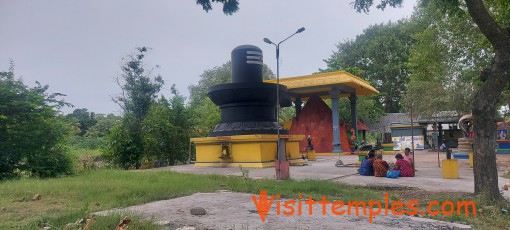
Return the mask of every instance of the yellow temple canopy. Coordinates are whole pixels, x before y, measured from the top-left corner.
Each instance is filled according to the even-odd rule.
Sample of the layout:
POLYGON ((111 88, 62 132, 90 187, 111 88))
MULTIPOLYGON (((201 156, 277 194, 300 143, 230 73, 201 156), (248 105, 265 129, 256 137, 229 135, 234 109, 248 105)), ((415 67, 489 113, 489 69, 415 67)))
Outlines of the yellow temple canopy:
MULTIPOLYGON (((279 80, 280 84, 287 86, 287 91, 290 96, 294 98, 297 97, 305 99, 311 96, 319 96, 324 99, 330 98, 331 96, 330 92, 333 90, 340 90, 340 97, 347 97, 354 93, 357 96, 376 94, 380 93, 366 81, 356 76, 345 71, 338 71, 333 72, 323 73, 297 77, 285 78, 279 80)), ((263 82, 272 83, 276 83, 277 79, 270 79, 263 82)))

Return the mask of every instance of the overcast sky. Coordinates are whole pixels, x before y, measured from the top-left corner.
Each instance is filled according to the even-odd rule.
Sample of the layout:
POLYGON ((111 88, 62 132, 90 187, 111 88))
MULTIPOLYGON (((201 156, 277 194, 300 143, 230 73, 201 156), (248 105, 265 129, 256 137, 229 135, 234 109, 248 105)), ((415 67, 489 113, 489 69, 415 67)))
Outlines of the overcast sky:
MULTIPOLYGON (((193 0, 54 0, 0 0, 0 71, 7 71, 10 58, 16 62, 15 73, 31 86, 37 81, 50 86, 49 92, 58 92, 66 94, 65 100, 71 103, 77 108, 85 108, 97 113, 120 113, 119 107, 110 100, 111 96, 119 95, 120 90, 114 80, 120 73, 121 59, 136 47, 145 46, 152 48, 146 60, 147 64, 161 66, 157 71, 165 81, 164 95, 170 95, 169 90, 173 83, 184 96, 189 96, 188 86, 198 82, 200 74, 206 70, 221 65, 229 60, 232 49, 239 45, 250 44, 260 47, 264 53, 264 61, 276 73, 275 48, 261 40, 266 37, 277 43, 304 26, 306 30, 283 43, 280 48, 280 78, 312 74, 325 66, 323 60, 328 58, 336 48, 336 44, 354 38, 370 25, 397 20, 411 15, 416 0, 405 0, 402 8, 381 10, 373 8, 369 14, 356 13, 350 4, 351 0, 240 0, 240 10, 232 16, 224 15, 219 4, 213 4, 213 10, 207 13, 193 0)), ((67 113, 75 108, 62 110, 67 113)))

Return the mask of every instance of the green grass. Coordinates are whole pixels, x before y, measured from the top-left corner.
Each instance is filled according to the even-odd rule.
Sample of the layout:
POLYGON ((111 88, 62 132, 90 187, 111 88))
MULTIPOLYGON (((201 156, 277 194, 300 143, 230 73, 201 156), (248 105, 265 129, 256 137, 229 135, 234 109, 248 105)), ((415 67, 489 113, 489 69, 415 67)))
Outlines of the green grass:
POLYGON ((286 197, 296 197, 300 193, 318 198, 322 195, 327 194, 329 198, 348 200, 382 197, 381 192, 373 191, 358 187, 323 181, 298 181, 251 180, 238 177, 229 177, 214 175, 201 175, 183 174, 166 171, 141 171, 100 170, 96 171, 85 171, 75 176, 49 179, 44 179, 25 178, 17 180, 0 182, 0 229, 18 227, 25 228, 26 223, 30 226, 63 226, 67 223, 72 223, 91 212, 145 203, 152 201, 167 199, 188 195, 198 192, 213 192, 219 190, 227 190, 252 193, 257 193, 262 189, 266 189, 271 194, 280 194, 286 197), (40 194, 42 199, 38 201, 30 201, 35 194, 40 194))
MULTIPOLYGON (((86 217, 90 212, 112 209, 188 195, 198 192, 213 192, 219 190, 226 190, 258 194, 261 189, 267 190, 269 194, 280 194, 287 198, 297 198, 299 193, 306 197, 310 195, 315 199, 320 199, 323 194, 330 200, 384 200, 383 195, 386 191, 365 188, 326 181, 277 181, 268 179, 254 180, 238 177, 230 177, 215 175, 202 175, 184 174, 167 171, 132 171, 110 170, 103 169, 84 171, 74 176, 49 179, 24 178, 17 180, 0 182, 0 229, 35 229, 47 226, 57 229, 63 228, 67 224, 86 217), (30 201, 34 194, 41 194, 41 201, 30 201)), ((452 220, 458 220, 482 226, 495 226, 499 227, 510 226, 510 217, 494 213, 485 212, 475 218, 452 217, 452 220)), ((97 222, 93 224, 95 229, 110 229, 119 222, 119 214, 106 217, 97 217, 97 222)), ((133 217, 137 227, 129 229, 155 229, 154 223, 133 217)), ((460 199, 464 196, 460 193, 457 197, 449 197, 443 194, 433 194, 438 197, 421 196, 421 199, 460 199)), ((395 191, 390 191, 392 201, 407 196, 395 191)))
POLYGON ((95 149, 77 148, 71 148, 69 152, 71 156, 77 159, 84 157, 99 157, 101 154, 101 150, 99 149, 95 149))

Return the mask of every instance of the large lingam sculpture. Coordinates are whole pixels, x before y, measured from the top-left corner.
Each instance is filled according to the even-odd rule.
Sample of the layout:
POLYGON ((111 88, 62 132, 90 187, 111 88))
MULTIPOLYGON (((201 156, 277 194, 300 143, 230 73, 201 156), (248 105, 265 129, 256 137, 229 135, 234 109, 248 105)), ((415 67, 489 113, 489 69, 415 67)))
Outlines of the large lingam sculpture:
POLYGON ((196 146, 196 167, 214 166, 219 167, 274 167, 277 154, 277 140, 284 144, 285 158, 291 164, 303 164, 299 150, 299 143, 305 135, 288 135, 288 130, 284 129, 277 120, 276 113, 277 103, 282 107, 291 106, 290 98, 286 93, 286 86, 263 82, 262 72, 263 68, 263 57, 262 52, 258 47, 250 45, 244 45, 236 48, 232 51, 232 83, 222 84, 210 87, 208 95, 212 101, 219 106, 221 113, 221 120, 209 134, 209 137, 194 138, 190 139, 196 146), (280 93, 278 102, 276 97, 277 91, 280 93), (278 139, 278 130, 281 135, 278 139))
MULTIPOLYGON (((213 102, 218 105, 221 111, 221 121, 208 136, 222 136, 256 134, 277 134, 277 129, 280 129, 280 134, 287 134, 289 130, 284 130, 277 121, 276 114, 277 101, 276 103, 277 86, 272 83, 264 83, 262 74, 263 66, 263 57, 262 52, 258 47, 250 45, 245 45, 237 47, 233 50, 231 55, 232 69, 232 83, 222 84, 210 87, 208 95, 213 102)), ((286 94, 286 87, 278 84, 280 96, 280 106, 286 107, 291 105, 290 99, 286 94)))

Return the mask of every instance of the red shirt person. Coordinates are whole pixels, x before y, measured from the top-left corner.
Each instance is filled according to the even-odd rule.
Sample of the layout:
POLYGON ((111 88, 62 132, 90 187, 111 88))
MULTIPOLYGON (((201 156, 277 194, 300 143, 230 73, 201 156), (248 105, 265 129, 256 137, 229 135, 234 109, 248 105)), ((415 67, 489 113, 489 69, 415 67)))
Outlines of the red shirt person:
POLYGON ((402 154, 398 153, 395 157, 397 160, 397 162, 395 164, 394 170, 400 170, 399 177, 414 177, 415 173, 414 169, 408 161, 404 160, 404 156, 403 158, 402 154))

